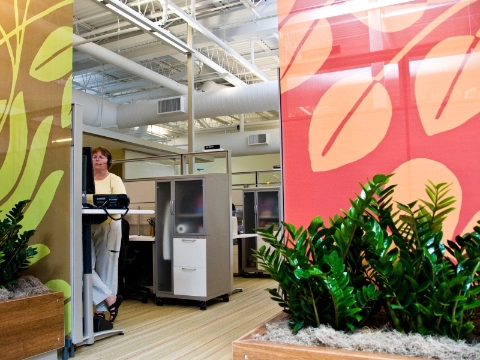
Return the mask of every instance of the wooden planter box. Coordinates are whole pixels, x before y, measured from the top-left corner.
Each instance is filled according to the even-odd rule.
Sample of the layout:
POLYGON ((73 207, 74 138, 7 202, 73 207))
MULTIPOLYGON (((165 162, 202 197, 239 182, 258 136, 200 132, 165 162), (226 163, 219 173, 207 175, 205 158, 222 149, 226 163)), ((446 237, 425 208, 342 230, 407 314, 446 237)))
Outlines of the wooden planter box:
POLYGON ((256 340, 252 338, 252 334, 265 334, 266 330, 266 323, 277 321, 285 317, 285 313, 280 313, 263 324, 233 342, 233 360, 287 360, 295 359, 310 360, 368 360, 421 360, 421 358, 415 357, 408 357, 395 355, 346 350, 312 346, 307 346, 288 344, 284 344, 267 341, 256 340))
POLYGON ((64 329, 64 304, 62 292, 49 292, 49 293, 8 300, 0 302, 0 357, 5 360, 8 359, 23 359, 37 355, 63 347, 65 338, 64 329))

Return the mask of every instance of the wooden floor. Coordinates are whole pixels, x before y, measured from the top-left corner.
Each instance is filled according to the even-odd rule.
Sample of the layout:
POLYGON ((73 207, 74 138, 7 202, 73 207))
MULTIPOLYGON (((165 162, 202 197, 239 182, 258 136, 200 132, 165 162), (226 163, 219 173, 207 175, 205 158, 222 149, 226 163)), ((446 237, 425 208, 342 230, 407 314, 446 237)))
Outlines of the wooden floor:
POLYGON ((120 308, 119 315, 115 322, 115 328, 124 329, 124 335, 118 335, 97 341, 93 345, 78 347, 75 353, 75 360, 92 359, 173 359, 232 359, 232 342, 282 310, 271 298, 265 288, 275 288, 278 284, 269 278, 263 277, 234 277, 234 288, 243 288, 242 292, 231 294, 229 303, 217 298, 208 302, 206 311, 199 310, 198 302, 172 299, 166 299, 163 306, 157 306, 150 298, 147 305, 136 300, 125 300, 120 308))

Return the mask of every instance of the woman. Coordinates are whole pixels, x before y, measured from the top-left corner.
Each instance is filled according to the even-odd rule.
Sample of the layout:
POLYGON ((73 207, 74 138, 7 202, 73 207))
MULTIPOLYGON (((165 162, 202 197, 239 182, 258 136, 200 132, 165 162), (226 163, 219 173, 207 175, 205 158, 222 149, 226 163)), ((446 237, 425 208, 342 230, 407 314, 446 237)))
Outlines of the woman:
MULTIPOLYGON (((93 302, 96 307, 96 315, 105 318, 104 312, 108 310, 110 314, 110 321, 113 322, 117 316, 119 307, 123 300, 121 295, 117 295, 118 281, 118 263, 122 232, 121 231, 121 221, 115 221, 109 218, 101 224, 96 225, 92 225, 92 264, 93 302)), ((110 152, 106 148, 98 147, 92 150, 92 159, 94 171, 95 191, 98 194, 126 194, 125 187, 120 177, 108 171, 112 164, 112 157, 110 152)), ((112 215, 113 218, 120 218, 120 215, 112 215)))

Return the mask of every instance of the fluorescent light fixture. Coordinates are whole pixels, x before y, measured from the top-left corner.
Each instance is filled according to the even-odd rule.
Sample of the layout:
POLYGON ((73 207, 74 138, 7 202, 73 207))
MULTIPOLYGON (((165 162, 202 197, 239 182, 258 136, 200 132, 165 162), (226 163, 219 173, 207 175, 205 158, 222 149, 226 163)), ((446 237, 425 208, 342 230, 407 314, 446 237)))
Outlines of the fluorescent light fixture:
POLYGON ((63 139, 53 140, 52 143, 58 143, 63 142, 72 141, 72 138, 65 138, 63 139))
POLYGON ((142 23, 131 16, 116 8, 110 4, 106 4, 107 7, 114 11, 122 17, 128 20, 138 26, 148 31, 150 30, 149 27, 143 24, 142 23))
POLYGON ((101 3, 122 17, 140 27, 143 29, 149 31, 153 35, 168 43, 184 53, 193 53, 196 51, 164 29, 160 27, 118 0, 97 0, 101 3))
POLYGON ((152 35, 156 36, 157 37, 175 47, 185 53, 189 52, 188 51, 188 50, 181 47, 179 45, 168 38, 164 36, 164 35, 154 31, 151 31, 152 35))

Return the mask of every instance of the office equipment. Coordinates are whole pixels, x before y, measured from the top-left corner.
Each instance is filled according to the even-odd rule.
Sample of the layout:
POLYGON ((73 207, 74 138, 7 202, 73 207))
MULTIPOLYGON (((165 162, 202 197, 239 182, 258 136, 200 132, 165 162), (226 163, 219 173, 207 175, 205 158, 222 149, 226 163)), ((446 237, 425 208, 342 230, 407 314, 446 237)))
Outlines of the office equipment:
POLYGON ((220 296, 227 302, 232 289, 231 254, 232 245, 230 228, 231 220, 231 206, 228 174, 206 174, 200 175, 173 176, 157 179, 156 184, 156 253, 155 260, 156 282, 154 286, 157 305, 163 305, 163 298, 173 298, 197 300, 200 302, 200 309, 205 310, 207 301, 220 296))
POLYGON ((99 208, 114 209, 127 209, 130 203, 130 200, 127 194, 93 194, 93 205, 99 208))
POLYGON ((93 167, 92 158, 92 151, 91 147, 83 147, 82 150, 82 207, 86 207, 87 202, 86 199, 86 194, 95 194, 95 188, 93 167))

